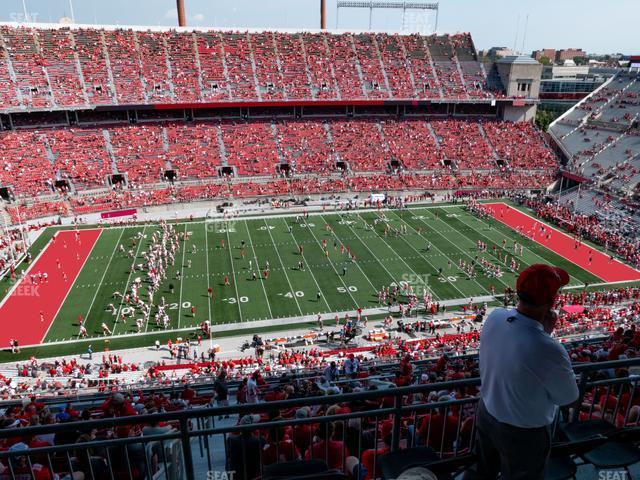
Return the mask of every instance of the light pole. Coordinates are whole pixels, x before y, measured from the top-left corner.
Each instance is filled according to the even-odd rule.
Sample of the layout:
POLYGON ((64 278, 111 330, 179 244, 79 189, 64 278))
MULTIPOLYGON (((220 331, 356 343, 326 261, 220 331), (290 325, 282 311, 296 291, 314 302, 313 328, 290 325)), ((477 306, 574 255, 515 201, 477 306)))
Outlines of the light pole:
POLYGON ((30 20, 29 21, 29 16, 26 5, 26 0, 22 0, 23 9, 24 19, 25 17, 25 21, 27 24, 30 20))

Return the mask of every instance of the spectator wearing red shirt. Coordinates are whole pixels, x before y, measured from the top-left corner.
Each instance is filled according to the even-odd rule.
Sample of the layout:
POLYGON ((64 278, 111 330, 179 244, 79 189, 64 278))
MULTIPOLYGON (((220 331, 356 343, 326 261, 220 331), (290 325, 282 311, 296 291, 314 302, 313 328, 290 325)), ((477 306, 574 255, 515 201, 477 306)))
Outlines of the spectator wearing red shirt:
POLYGON ((400 362, 400 371, 402 376, 405 377, 410 377, 412 374, 413 370, 413 366, 411 363, 411 356, 408 354, 404 356, 400 362))
MULTIPOLYGON (((11 469, 3 463, 0 463, 0 480, 7 480, 14 477, 18 479, 25 478, 36 480, 52 480, 53 477, 50 470, 45 466, 38 463, 33 463, 30 465, 26 455, 13 457, 10 461, 12 462, 11 469)), ((10 446, 12 447, 8 450, 12 452, 21 451, 26 451, 29 447, 24 443, 20 442, 10 446)))
POLYGON ((391 434, 388 434, 382 437, 384 445, 382 447, 375 449, 367 449, 362 452, 361 457, 361 463, 365 468, 367 473, 364 480, 372 480, 380 477, 381 469, 379 465, 380 456, 387 454, 390 450, 391 444, 391 434))
POLYGON ((122 393, 116 392, 102 404, 101 408, 105 417, 112 416, 120 417, 123 416, 133 416, 137 414, 136 410, 134 409, 129 401, 125 399, 122 393))
POLYGON ((344 461, 349 455, 349 451, 343 441, 332 440, 335 429, 333 423, 328 423, 324 425, 319 425, 315 432, 314 441, 310 448, 306 452, 305 459, 324 459, 330 468, 337 469, 342 469, 344 461))
POLYGON ((190 402, 196 395, 196 391, 191 388, 187 385, 186 385, 181 394, 181 398, 187 402, 190 402))
MULTIPOLYGON (((440 407, 431 411, 433 412, 423 416, 419 424, 417 432, 417 439, 418 443, 429 446, 438 451, 452 451, 457 436, 458 422, 458 417, 448 413, 446 408, 440 407)), ((438 398, 438 402, 448 401, 452 399, 448 396, 443 396, 438 398)))
POLYGON ((286 428, 274 428, 269 431, 267 443, 264 446, 262 450, 262 461, 263 465, 267 465, 298 460, 300 458, 300 454, 293 441, 286 432, 286 428))
MULTIPOLYGON (((306 452, 312 442, 313 436, 313 426, 309 424, 294 425, 293 432, 293 441, 298 450, 302 452, 306 452)), ((295 418, 298 419, 309 418, 309 407, 303 407, 295 411, 295 418)))

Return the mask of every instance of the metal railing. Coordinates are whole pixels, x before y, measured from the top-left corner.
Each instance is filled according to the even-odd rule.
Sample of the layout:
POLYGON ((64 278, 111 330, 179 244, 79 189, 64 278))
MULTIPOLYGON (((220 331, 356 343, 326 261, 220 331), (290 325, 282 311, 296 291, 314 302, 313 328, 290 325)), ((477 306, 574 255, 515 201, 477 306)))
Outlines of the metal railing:
MULTIPOLYGON (((371 479, 379 476, 377 460, 381 453, 419 445, 429 445, 444 459, 467 455, 472 451, 475 433, 475 412, 479 398, 464 394, 466 389, 476 390, 480 385, 480 378, 384 389, 374 389, 352 393, 298 398, 279 401, 218 407, 203 407, 131 417, 118 417, 0 430, 0 438, 11 445, 18 439, 25 441, 53 436, 55 445, 24 450, 15 447, 0 453, 1 473, 12 479, 30 478, 37 469, 46 468, 64 478, 107 479, 164 479, 171 480, 205 478, 206 472, 235 470, 237 479, 249 479, 261 475, 269 463, 297 458, 301 455, 328 460, 329 466, 345 469, 351 456, 363 461, 363 451, 370 450, 368 466, 371 479), (261 423, 234 422, 246 415, 261 415, 261 423), (305 417, 293 413, 302 408, 309 408, 322 415, 305 417), (457 399, 437 397, 442 391, 459 393, 457 399), (158 430, 158 423, 167 423, 171 428, 158 430), (435 392, 437 401, 429 402, 427 397, 435 392), (234 418, 223 422, 218 419, 228 415, 234 418), (296 446, 306 450, 298 453, 296 446)), ((579 420, 581 415, 590 418, 611 418, 619 427, 638 420, 640 412, 633 412, 633 403, 640 395, 638 388, 639 376, 615 376, 615 370, 640 366, 640 358, 574 366, 581 395, 575 405, 563 408, 559 419, 579 420)))
MULTIPOLYGON (((344 468, 348 456, 360 457, 365 446, 373 449, 373 463, 375 471, 381 432, 386 430, 390 436, 387 440, 391 451, 411 445, 428 444, 444 455, 456 455, 470 448, 469 441, 462 441, 463 423, 461 415, 455 429, 441 432, 442 436, 438 438, 438 416, 430 415, 427 423, 418 425, 419 418, 438 409, 445 418, 455 409, 461 412, 464 406, 470 419, 478 398, 406 405, 404 401, 408 396, 478 386, 479 378, 363 392, 223 407, 208 407, 132 417, 117 417, 105 419, 21 428, 18 433, 23 440, 49 434, 64 435, 70 431, 79 437, 82 431, 92 436, 90 441, 37 448, 0 452, 0 461, 9 467, 5 473, 13 479, 40 464, 57 473, 70 475, 81 470, 86 478, 104 478, 95 471, 95 451, 101 451, 97 465, 102 465, 111 476, 127 478, 171 478, 172 464, 185 465, 177 478, 197 479, 194 460, 197 453, 209 472, 218 468, 235 470, 241 479, 254 477, 253 473, 262 473, 264 446, 274 444, 275 458, 279 460, 282 440, 281 429, 308 426, 308 445, 314 444, 314 437, 330 431, 342 436, 342 451, 339 455, 339 467, 344 468), (389 406, 307 418, 278 419, 273 413, 313 406, 314 410, 344 403, 384 405, 385 397, 389 406), (243 462, 234 464, 222 461, 233 457, 229 436, 252 434, 260 447, 257 458, 249 451, 242 451, 243 462), (216 426, 217 418, 227 415, 242 416, 261 414, 267 421, 258 424, 216 426), (162 435, 146 435, 130 436, 136 425, 155 424, 158 422, 171 423, 175 428, 162 435), (356 451, 348 451, 346 437, 355 426, 359 425, 356 451), (212 445, 216 436, 223 446, 216 449, 212 445), (405 426, 407 422, 421 428, 411 428, 411 436, 405 426), (159 461, 150 453, 154 445, 160 445, 155 455, 159 461), (251 465, 253 469, 243 469, 240 465, 251 465), (21 469, 14 468, 17 462, 21 469)), ((16 430, 0 430, 0 438, 9 439, 16 435, 16 430)), ((307 456, 311 458, 318 457, 317 448, 311 448, 307 456)), ((467 430, 467 439, 473 439, 472 431, 467 430)))
MULTIPOLYGON (((110 396, 108 389, 112 386, 117 386, 119 391, 133 395, 154 393, 163 394, 169 394, 180 391, 187 384, 181 379, 163 379, 163 385, 151 385, 147 381, 131 384, 110 385, 109 378, 102 380, 106 383, 106 391, 90 391, 78 390, 74 392, 67 392, 63 395, 59 392, 34 392, 33 395, 39 397, 39 402, 49 405, 83 404, 100 403, 110 396)), ((217 376, 214 372, 208 375, 204 374, 196 378, 189 379, 188 385, 200 395, 212 394, 213 390, 213 383, 217 376)), ((570 348, 578 345, 588 345, 605 341, 609 335, 601 334, 593 336, 588 332, 573 335, 561 345, 570 348)), ((393 370, 398 368, 397 358, 395 361, 374 360, 361 362, 360 367, 362 371, 374 366, 381 376, 392 376, 393 370)), ((322 376, 321 369, 312 368, 293 373, 288 373, 286 378, 291 381, 308 380, 315 380, 322 376)), ((434 356, 428 358, 412 361, 415 371, 430 367, 440 357, 434 356)), ((473 351, 465 354, 448 353, 450 360, 457 361, 477 358, 477 352, 473 351)), ((13 399, 11 400, 0 400, 0 409, 22 406, 22 399, 13 399)), ((266 376, 265 383, 270 386, 280 383, 282 379, 281 375, 266 376)), ((229 392, 235 392, 241 382, 238 380, 228 379, 229 392)))

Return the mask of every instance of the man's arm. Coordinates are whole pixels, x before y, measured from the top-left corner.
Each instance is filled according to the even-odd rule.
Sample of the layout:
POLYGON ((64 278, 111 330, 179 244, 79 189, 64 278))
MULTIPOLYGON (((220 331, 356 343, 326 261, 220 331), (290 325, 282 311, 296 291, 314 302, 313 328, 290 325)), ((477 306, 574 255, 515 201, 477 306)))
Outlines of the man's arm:
POLYGON ((563 406, 573 403, 579 397, 579 392, 574 372, 567 351, 561 346, 557 344, 557 354, 551 356, 556 358, 550 358, 548 373, 546 376, 545 387, 551 399, 556 405, 563 406))

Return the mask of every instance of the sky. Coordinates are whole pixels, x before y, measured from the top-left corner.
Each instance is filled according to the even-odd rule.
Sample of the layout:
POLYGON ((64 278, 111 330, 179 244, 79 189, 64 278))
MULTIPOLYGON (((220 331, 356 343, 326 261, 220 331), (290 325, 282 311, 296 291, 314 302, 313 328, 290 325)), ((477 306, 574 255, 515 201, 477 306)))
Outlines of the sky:
MULTIPOLYGON (((640 54, 640 0, 612 0, 604 3, 596 0, 440 0, 437 32, 471 32, 477 49, 485 49, 495 46, 514 48, 528 54, 533 50, 544 48, 582 48, 590 53, 611 53, 640 54)), ((31 21, 56 22, 62 17, 74 16, 76 23, 91 24, 177 26, 176 0, 0 0, 0 21, 24 21, 24 4, 31 21)), ((188 26, 204 27, 271 28, 319 28, 319 0, 185 0, 188 26)), ((337 15, 336 0, 327 0, 327 26, 332 29, 355 30, 369 30, 369 9, 342 8, 337 15)), ((403 31, 403 13, 398 10, 374 10, 371 19, 371 29, 378 31, 403 31)), ((436 15, 407 11, 404 20, 404 31, 434 32, 436 15)))

